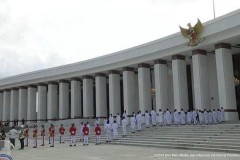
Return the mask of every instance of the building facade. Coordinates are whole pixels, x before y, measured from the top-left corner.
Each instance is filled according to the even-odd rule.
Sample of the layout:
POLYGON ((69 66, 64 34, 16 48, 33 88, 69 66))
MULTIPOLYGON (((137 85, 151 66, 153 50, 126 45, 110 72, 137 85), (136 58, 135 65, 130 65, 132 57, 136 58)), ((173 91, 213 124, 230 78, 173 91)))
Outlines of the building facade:
POLYGON ((0 120, 7 121, 20 120, 35 121, 72 118, 81 117, 87 118, 92 116, 101 117, 105 117, 112 113, 115 116, 125 110, 128 115, 141 110, 143 114, 146 110, 159 109, 172 111, 176 108, 179 112, 182 108, 186 111, 189 109, 209 110, 216 109, 223 107, 225 111, 225 120, 238 120, 238 112, 237 108, 240 98, 239 79, 240 70, 238 66, 240 63, 239 55, 240 51, 240 9, 228 14, 205 23, 203 33, 200 35, 206 40, 193 47, 188 46, 187 40, 179 33, 174 34, 142 45, 104 56, 81 62, 33 72, 0 79, 0 120))

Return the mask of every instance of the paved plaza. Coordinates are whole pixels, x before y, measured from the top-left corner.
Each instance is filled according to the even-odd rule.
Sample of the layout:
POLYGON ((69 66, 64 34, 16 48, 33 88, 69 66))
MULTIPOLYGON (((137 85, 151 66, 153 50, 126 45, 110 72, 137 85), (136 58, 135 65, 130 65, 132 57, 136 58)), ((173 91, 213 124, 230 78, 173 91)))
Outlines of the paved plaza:
POLYGON ((240 155, 233 154, 229 153, 229 154, 218 152, 193 151, 189 150, 164 149, 160 148, 144 147, 120 145, 104 144, 97 146, 91 143, 89 146, 84 146, 79 142, 76 147, 69 147, 67 143, 62 145, 58 144, 53 148, 47 147, 49 146, 41 147, 34 149, 29 147, 24 150, 18 150, 18 143, 16 148, 12 150, 11 155, 14 160, 49 160, 47 159, 56 160, 67 160, 65 159, 73 160, 77 160, 81 159, 86 160, 134 160, 145 160, 156 159, 163 160, 189 159, 203 160, 201 159, 208 160, 227 160, 225 159, 234 160, 240 160, 240 155))

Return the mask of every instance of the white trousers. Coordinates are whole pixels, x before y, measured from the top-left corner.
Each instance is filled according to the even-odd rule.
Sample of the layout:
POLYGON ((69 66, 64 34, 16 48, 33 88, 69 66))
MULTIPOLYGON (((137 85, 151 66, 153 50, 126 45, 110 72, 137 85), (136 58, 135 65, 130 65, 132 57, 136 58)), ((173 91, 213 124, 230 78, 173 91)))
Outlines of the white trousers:
POLYGON ((76 145, 76 136, 74 135, 70 135, 71 140, 70 141, 70 145, 76 145))
POLYGON ((111 141, 111 132, 106 132, 106 135, 107 141, 111 141))
POLYGON ((37 147, 37 138, 33 138, 33 146, 36 147, 37 147))
POLYGON ((50 137, 50 143, 53 147, 54 145, 54 136, 52 137, 50 137))
POLYGON ((100 142, 100 135, 96 135, 96 143, 99 144, 100 142))
POLYGON ((65 141, 64 135, 60 135, 60 143, 64 143, 65 141))
POLYGON ((136 130, 141 130, 141 122, 137 122, 138 129, 136 130))
POLYGON ((88 135, 84 135, 84 144, 88 144, 88 135))

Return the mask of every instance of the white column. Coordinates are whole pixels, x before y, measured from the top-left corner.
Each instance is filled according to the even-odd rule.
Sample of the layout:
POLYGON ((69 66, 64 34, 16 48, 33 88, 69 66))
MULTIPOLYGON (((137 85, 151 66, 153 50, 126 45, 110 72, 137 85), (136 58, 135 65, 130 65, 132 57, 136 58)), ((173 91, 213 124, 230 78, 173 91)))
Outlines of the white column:
POLYGON ((47 100, 47 118, 48 120, 52 120, 60 118, 59 116, 58 101, 58 83, 54 82, 50 82, 48 85, 47 100))
POLYGON ((215 51, 217 70, 218 87, 219 95, 219 103, 221 108, 222 106, 225 110, 225 120, 229 121, 230 120, 238 120, 238 115, 236 103, 235 87, 234 82, 233 66, 231 50, 231 44, 220 43, 215 45, 215 51))
POLYGON ((151 82, 150 65, 148 64, 143 63, 138 65, 138 80, 139 98, 139 109, 143 112, 141 113, 145 113, 146 110, 150 111, 152 110, 151 89, 151 82))
POLYGON ((19 106, 18 119, 20 120, 19 124, 23 124, 21 123, 24 118, 25 122, 27 119, 27 88, 25 87, 20 87, 19 92, 19 106))
POLYGON ((201 110, 207 109, 208 111, 210 108, 210 98, 209 89, 208 68, 207 53, 205 50, 201 50, 197 49, 199 50, 193 50, 192 55, 193 55, 192 58, 193 71, 194 85, 195 108, 201 110))
POLYGON ((119 113, 121 114, 121 106, 120 83, 120 76, 118 71, 113 70, 109 72, 109 113, 113 115, 114 116, 116 116, 118 112, 119 113))
POLYGON ((47 86, 44 84, 39 84, 38 87, 38 99, 37 103, 38 107, 37 118, 38 120, 43 121, 47 119, 47 86))
POLYGON ((3 91, 0 91, 0 121, 3 120, 3 91))
MULTIPOLYGON (((18 118, 18 99, 19 101, 18 96, 18 89, 13 88, 11 91, 11 95, 10 106, 10 121, 12 121, 17 120, 18 118)), ((13 125, 13 121, 11 124, 10 122, 10 125, 13 125)))
POLYGON ((172 62, 173 80, 174 96, 174 105, 178 112, 179 111, 183 108, 185 111, 189 108, 188 105, 188 95, 187 80, 186 67, 185 56, 179 55, 175 55, 171 58, 173 59, 172 62))
POLYGON ((91 76, 84 76, 83 79, 83 117, 88 117, 93 115, 94 114, 93 111, 93 80, 91 76))
POLYGON ((156 102, 156 110, 162 109, 162 111, 167 109, 169 107, 168 104, 168 89, 169 91, 168 84, 168 70, 167 61, 163 60, 155 60, 154 62, 154 66, 155 84, 155 88, 156 94, 155 92, 156 102))
POLYGON ((106 75, 101 73, 97 73, 95 78, 96 94, 96 117, 107 117, 107 96, 106 79, 106 75))
POLYGON ((71 118, 80 117, 82 117, 82 104, 81 100, 82 102, 81 87, 81 83, 80 79, 75 78, 71 80, 71 118))
POLYGON ((3 95, 3 121, 5 121, 10 120, 10 90, 4 90, 3 95))
POLYGON ((211 105, 210 103, 211 109, 217 109, 219 106, 218 88, 217 80, 217 76, 216 61, 215 54, 208 54, 208 64, 209 80, 209 85, 210 97, 211 105))
POLYGON ((136 113, 138 110, 138 108, 136 106, 135 94, 139 94, 137 93, 135 93, 135 77, 134 68, 129 67, 125 67, 123 70, 123 84, 124 100, 124 110, 126 110, 127 115, 131 115, 133 111, 134 112, 136 113))
MULTIPOLYGON (((28 86, 27 101, 27 120, 33 121, 33 122, 37 119, 36 104, 36 94, 37 90, 36 86, 28 86)), ((30 123, 29 121, 28 123, 30 123)))
POLYGON ((69 82, 64 80, 62 80, 61 82, 60 80, 59 87, 59 117, 60 119, 64 119, 69 118, 69 82))

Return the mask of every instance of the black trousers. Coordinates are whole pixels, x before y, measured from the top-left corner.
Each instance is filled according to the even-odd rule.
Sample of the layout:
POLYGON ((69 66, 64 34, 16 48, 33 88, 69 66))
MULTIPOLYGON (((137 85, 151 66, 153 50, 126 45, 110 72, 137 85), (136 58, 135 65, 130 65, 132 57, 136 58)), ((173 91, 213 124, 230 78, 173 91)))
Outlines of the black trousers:
POLYGON ((13 138, 8 139, 10 140, 10 141, 13 145, 15 148, 15 139, 13 138))
POLYGON ((22 138, 20 139, 21 149, 24 149, 24 138, 22 138))

